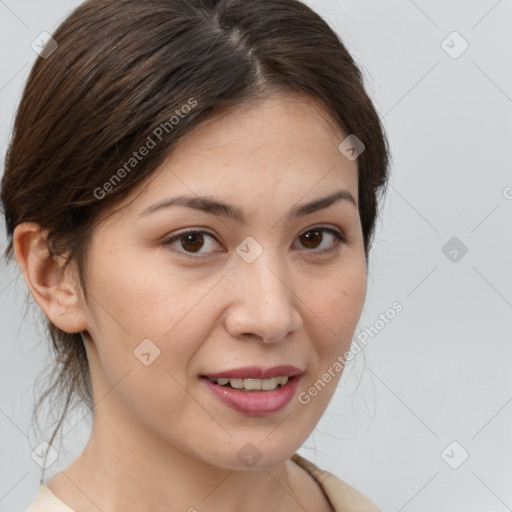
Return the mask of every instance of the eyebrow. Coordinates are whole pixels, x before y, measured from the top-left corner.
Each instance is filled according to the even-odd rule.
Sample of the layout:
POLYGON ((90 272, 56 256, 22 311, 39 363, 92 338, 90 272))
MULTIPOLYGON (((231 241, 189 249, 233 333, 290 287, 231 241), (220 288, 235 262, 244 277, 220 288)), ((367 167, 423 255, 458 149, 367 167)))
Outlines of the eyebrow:
MULTIPOLYGON (((212 215, 226 217, 239 222, 247 222, 246 216, 240 208, 217 200, 209 196, 188 196, 184 195, 165 199, 155 203, 139 213, 137 217, 144 217, 160 210, 178 206, 185 207, 204 212, 212 215)), ((287 214, 288 219, 292 219, 302 217, 328 207, 338 202, 343 201, 353 205, 357 208, 356 200, 350 191, 341 189, 329 195, 295 207, 287 214)))

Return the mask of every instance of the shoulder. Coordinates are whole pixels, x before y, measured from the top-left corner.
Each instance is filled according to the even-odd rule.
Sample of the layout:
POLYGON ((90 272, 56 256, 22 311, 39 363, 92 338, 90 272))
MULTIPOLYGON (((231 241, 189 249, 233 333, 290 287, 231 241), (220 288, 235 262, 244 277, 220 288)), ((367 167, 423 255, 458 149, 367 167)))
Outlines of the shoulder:
POLYGON ((41 484, 34 500, 23 512, 73 512, 73 510, 62 502, 45 484, 41 484))
POLYGON ((315 465, 300 455, 294 454, 291 459, 309 473, 318 483, 330 501, 336 512, 381 512, 372 501, 355 488, 340 479, 330 472, 320 469, 315 465))

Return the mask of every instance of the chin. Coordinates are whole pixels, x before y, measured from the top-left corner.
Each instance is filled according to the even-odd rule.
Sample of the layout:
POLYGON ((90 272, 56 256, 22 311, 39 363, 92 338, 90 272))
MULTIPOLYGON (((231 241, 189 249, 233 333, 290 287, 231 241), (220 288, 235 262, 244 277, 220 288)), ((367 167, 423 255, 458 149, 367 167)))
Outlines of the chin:
POLYGON ((253 437, 244 435, 244 439, 239 441, 234 440, 229 446, 225 444, 217 456, 212 457, 212 464, 222 468, 235 471, 258 470, 270 469, 279 465, 287 461, 296 451, 300 446, 301 443, 290 443, 284 444, 282 439, 269 440, 264 437, 269 435, 267 431, 265 434, 253 437))

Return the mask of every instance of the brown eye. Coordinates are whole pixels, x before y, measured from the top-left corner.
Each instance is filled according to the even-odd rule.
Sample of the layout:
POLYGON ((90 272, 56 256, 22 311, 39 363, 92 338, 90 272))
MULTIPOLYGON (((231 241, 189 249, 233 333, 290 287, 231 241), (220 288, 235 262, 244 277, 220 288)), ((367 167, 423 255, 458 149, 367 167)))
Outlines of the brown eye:
POLYGON ((206 255, 212 252, 219 252, 217 251, 208 249, 215 249, 214 245, 219 245, 215 238, 210 234, 204 231, 196 230, 188 230, 168 238, 162 242, 164 246, 173 246, 175 251, 183 253, 192 256, 196 254, 200 256, 206 255))
POLYGON ((309 252, 322 253, 333 251, 338 249, 340 244, 346 242, 346 237, 339 232, 333 229, 325 228, 314 228, 302 233, 298 238, 302 246, 308 249, 313 249, 309 252), (327 246, 319 250, 314 250, 322 245, 325 240, 330 241, 327 246))
POLYGON ((315 248, 321 243, 323 238, 321 230, 312 230, 307 232, 300 236, 301 242, 305 247, 310 248, 315 248))
MULTIPOLYGON (((220 245, 216 240, 214 236, 204 231, 191 229, 170 237, 162 242, 163 245, 172 247, 174 252, 182 253, 183 255, 193 257, 206 256, 214 252, 220 252, 213 247, 215 244, 220 245)), ((342 233, 334 229, 324 228, 321 227, 308 230, 302 233, 298 238, 302 247, 315 254, 322 254, 337 250, 342 243, 346 243, 346 238, 342 233)))
POLYGON ((191 252, 195 252, 203 247, 204 243, 204 238, 202 233, 197 232, 195 233, 186 234, 178 236, 183 248, 187 251, 191 252))

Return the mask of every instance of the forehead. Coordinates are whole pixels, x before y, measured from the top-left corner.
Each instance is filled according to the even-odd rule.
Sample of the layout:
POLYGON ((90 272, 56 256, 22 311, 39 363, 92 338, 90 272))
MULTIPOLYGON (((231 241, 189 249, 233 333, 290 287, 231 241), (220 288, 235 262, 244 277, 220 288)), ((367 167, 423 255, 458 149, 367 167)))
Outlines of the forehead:
POLYGON ((226 110, 196 127, 173 150, 165 162, 148 177, 122 204, 132 213, 139 212, 144 206, 174 192, 182 194, 221 194, 224 199, 240 204, 250 196, 262 198, 263 194, 271 194, 276 201, 282 201, 291 196, 298 200, 317 184, 323 192, 330 191, 337 184, 351 190, 357 199, 357 163, 349 161, 341 155, 338 146, 346 135, 329 114, 321 103, 305 95, 280 93, 263 100, 245 103, 234 109, 226 110))
POLYGON ((226 146, 243 144, 247 150, 265 143, 272 146, 287 143, 282 149, 300 145, 304 142, 309 141, 311 146, 320 143, 336 144, 336 140, 345 135, 343 131, 337 124, 323 104, 308 95, 296 93, 276 93, 266 99, 247 101, 234 108, 225 109, 217 115, 195 128, 177 149, 177 154, 191 151, 195 148, 200 149, 204 143, 204 149, 210 149, 215 143, 226 146))

